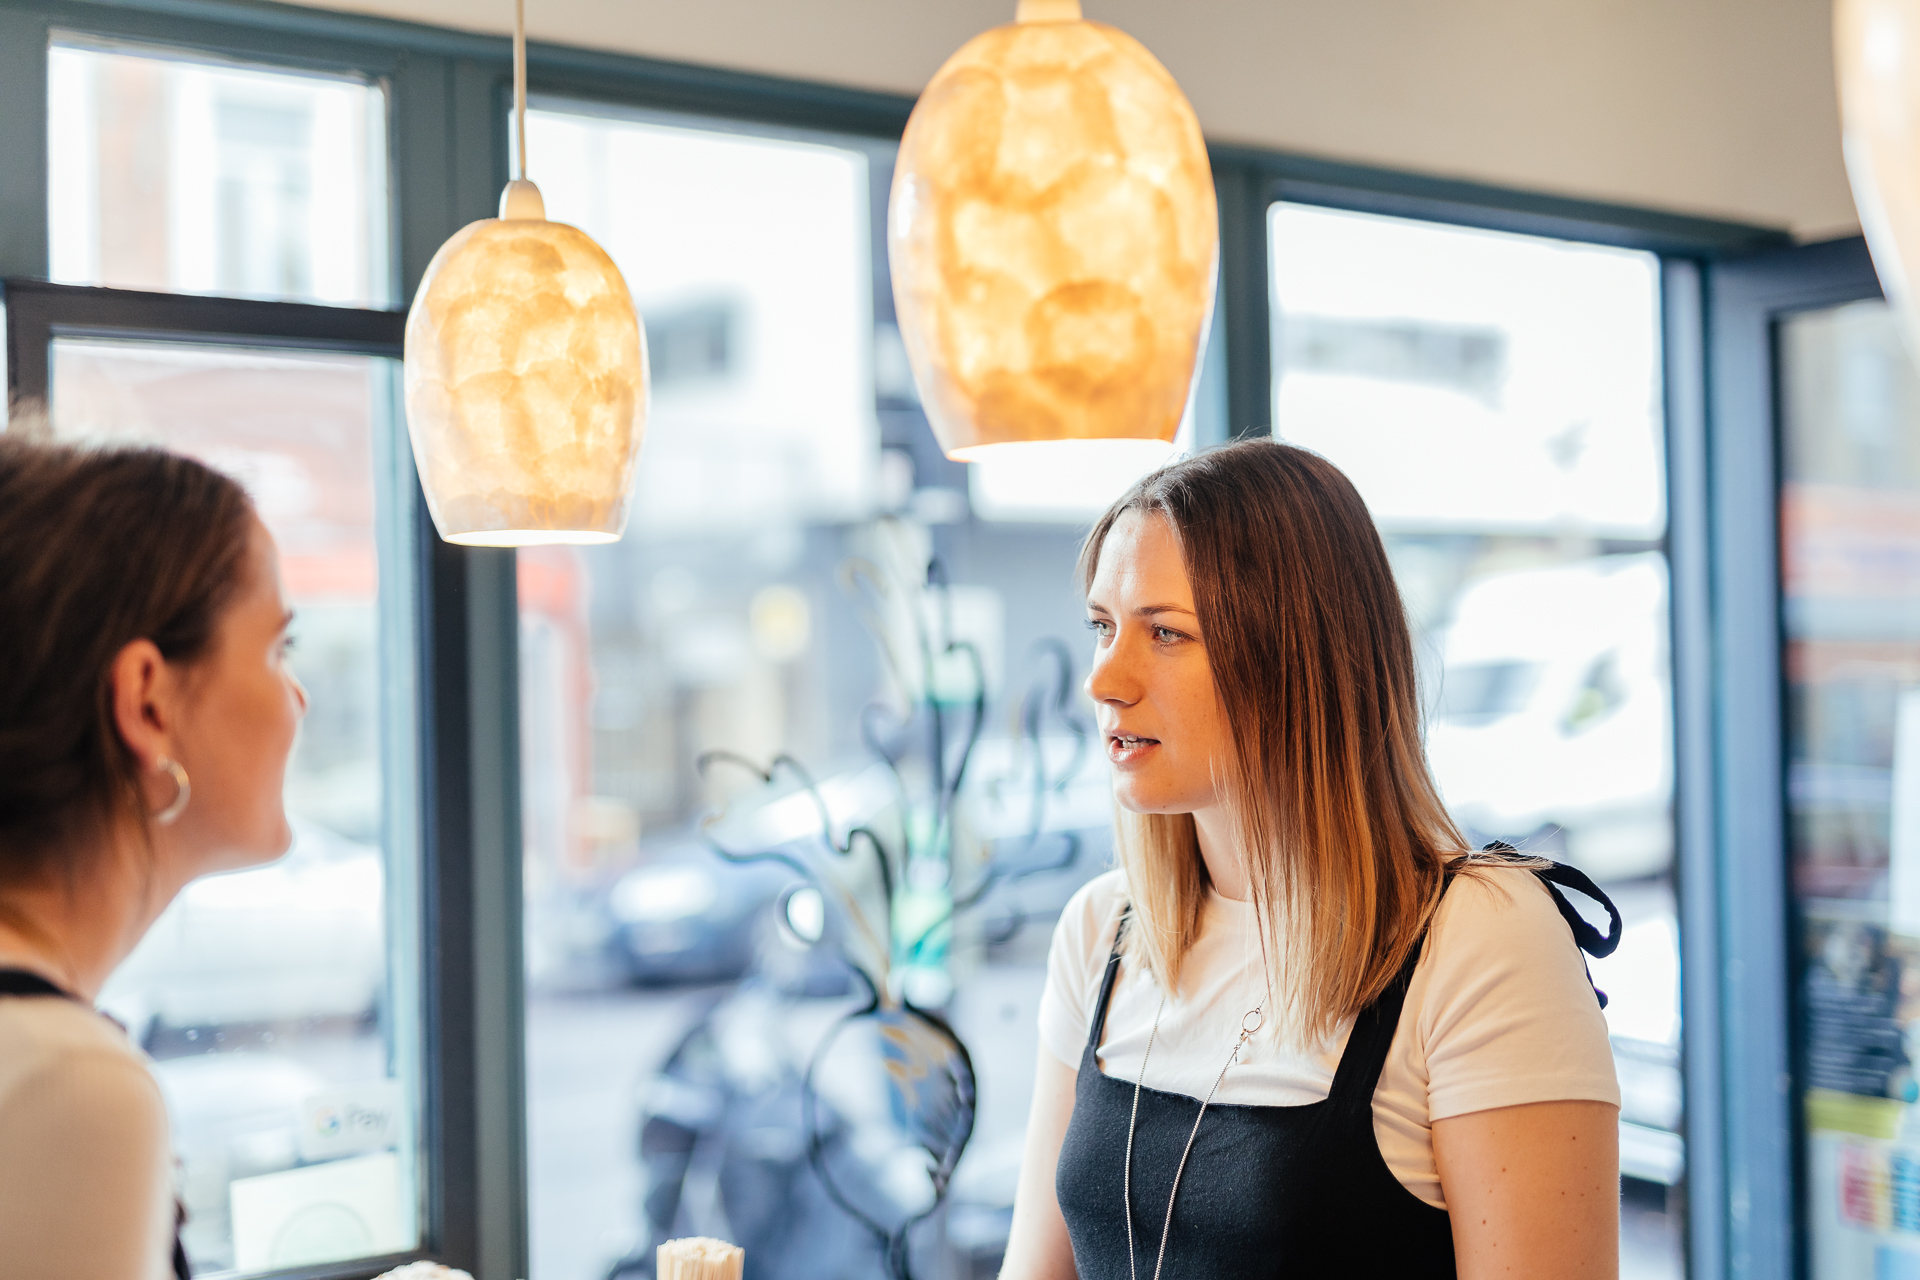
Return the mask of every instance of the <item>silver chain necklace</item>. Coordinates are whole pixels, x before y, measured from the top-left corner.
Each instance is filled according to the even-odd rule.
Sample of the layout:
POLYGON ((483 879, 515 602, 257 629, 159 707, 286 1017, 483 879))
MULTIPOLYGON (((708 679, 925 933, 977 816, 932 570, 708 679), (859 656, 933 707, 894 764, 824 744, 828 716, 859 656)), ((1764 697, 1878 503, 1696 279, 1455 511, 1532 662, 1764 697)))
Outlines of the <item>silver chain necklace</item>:
MULTIPOLYGON (((1264 1022, 1264 1002, 1244 1015, 1241 1031, 1229 1057, 1201 1106, 1177 1167, 1169 1197, 1152 1280, 1159 1280, 1180 1180, 1205 1113, 1228 1071, 1249 1039, 1260 1030, 1264 1022)), ((1130 1280, 1137 1280, 1134 1234, 1131 1213, 1131 1161, 1138 1108, 1146 1070, 1157 1035, 1158 1024, 1164 1011, 1167 996, 1163 992, 1156 1014, 1137 1080, 1128 1132, 1123 1179, 1123 1214, 1127 1229, 1130 1280)))

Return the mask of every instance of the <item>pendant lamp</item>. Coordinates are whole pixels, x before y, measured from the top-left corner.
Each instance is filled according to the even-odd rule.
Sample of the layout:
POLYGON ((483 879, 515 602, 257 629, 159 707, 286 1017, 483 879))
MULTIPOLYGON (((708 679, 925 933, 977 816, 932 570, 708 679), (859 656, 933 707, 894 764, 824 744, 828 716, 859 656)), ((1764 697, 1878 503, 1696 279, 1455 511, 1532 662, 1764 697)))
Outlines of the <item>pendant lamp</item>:
POLYGON ((898 320, 928 418, 949 457, 972 462, 1099 441, 1138 453, 1146 465, 1165 457, 1185 410, 1211 315, 1218 249, 1217 211, 1208 155, 1195 113, 1170 74, 1140 43, 1113 27, 1082 19, 1078 0, 1019 0, 1016 21, 968 41, 934 76, 914 108, 902 139, 890 198, 889 239, 898 320))
POLYGON ((1865 235, 1882 285, 1903 321, 1910 349, 1920 351, 1919 281, 1914 276, 1920 269, 1920 0, 1836 0, 1834 38, 1845 164, 1865 235))
POLYGON ((644 332, 623 278, 610 257, 591 238, 570 225, 546 220, 540 190, 526 178, 526 96, 524 0, 516 0, 514 56, 518 175, 502 192, 499 217, 470 223, 444 244, 429 264, 409 312, 405 336, 405 396, 409 433, 430 512, 445 541, 487 546, 613 542, 623 533, 647 413, 649 382, 644 332))

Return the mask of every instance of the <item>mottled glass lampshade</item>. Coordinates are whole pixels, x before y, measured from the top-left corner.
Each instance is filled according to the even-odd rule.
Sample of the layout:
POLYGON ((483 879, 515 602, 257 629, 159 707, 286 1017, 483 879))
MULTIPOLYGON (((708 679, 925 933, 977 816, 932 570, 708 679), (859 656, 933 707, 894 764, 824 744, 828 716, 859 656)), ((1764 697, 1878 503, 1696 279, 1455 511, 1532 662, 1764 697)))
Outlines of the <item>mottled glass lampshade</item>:
POLYGON ((531 184, 515 183, 503 201, 503 218, 472 222, 447 241, 432 259, 410 310, 405 337, 405 394, 410 437, 431 514, 443 538, 456 543, 493 546, 612 542, 623 530, 649 402, 644 332, 624 281, 611 259, 592 239, 570 225, 546 221, 531 184))
POLYGON ((1216 204, 1208 156, 1197 119, 1173 78, 1143 46, 1118 29, 1081 19, 1073 0, 1022 0, 1019 22, 987 31, 962 47, 937 73, 915 106, 899 150, 890 203, 891 261, 899 322, 927 414, 949 457, 978 461, 986 450, 1043 441, 1111 439, 1171 442, 1187 404, 1212 307, 1218 244, 1216 204))
POLYGON ((1902 316, 1910 346, 1920 352, 1920 284, 1913 275, 1920 266, 1920 0, 1838 0, 1835 6, 1834 44, 1840 95, 1845 163, 1861 221, 1881 283, 1902 316))

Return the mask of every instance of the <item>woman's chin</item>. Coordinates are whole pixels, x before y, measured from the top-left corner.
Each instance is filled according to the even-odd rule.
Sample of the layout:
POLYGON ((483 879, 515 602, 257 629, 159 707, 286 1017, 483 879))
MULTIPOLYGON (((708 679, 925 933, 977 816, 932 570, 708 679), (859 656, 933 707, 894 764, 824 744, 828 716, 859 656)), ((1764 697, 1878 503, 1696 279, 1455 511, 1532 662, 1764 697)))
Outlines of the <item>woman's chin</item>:
POLYGON ((1121 809, 1137 815, 1148 815, 1152 814, 1171 815, 1191 813, 1196 809, 1194 805, 1136 789, 1116 787, 1114 791, 1115 804, 1121 809))

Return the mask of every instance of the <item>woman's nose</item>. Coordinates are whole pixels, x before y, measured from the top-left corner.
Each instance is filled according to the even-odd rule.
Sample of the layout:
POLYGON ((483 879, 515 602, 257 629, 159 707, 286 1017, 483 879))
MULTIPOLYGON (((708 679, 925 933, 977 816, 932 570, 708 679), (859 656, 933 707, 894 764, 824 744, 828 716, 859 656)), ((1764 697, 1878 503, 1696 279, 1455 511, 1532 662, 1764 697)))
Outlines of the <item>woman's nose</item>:
POLYGON ((1084 687, 1087 696, 1097 704, 1130 705, 1138 699, 1138 686, 1126 669, 1126 662, 1120 642, 1116 641, 1096 651, 1084 687))

